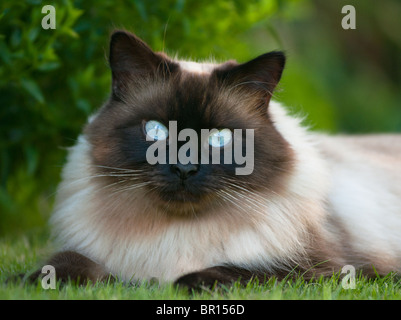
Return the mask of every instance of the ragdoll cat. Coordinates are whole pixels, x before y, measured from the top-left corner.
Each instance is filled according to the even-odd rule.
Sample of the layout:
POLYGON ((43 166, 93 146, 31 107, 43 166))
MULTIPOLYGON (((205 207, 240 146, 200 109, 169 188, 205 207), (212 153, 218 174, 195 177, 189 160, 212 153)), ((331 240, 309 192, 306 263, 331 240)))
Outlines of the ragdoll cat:
MULTIPOLYGON (((243 64, 232 61, 219 64, 178 61, 162 53, 153 52, 144 42, 128 32, 116 31, 111 36, 109 61, 112 73, 112 93, 105 105, 91 117, 77 143, 70 151, 50 225, 61 250, 46 263, 54 266, 58 280, 101 280, 113 275, 128 282, 155 278, 162 282, 173 282, 190 287, 211 286, 216 282, 227 284, 239 280, 245 283, 255 277, 262 281, 271 276, 282 278, 291 273, 302 274, 305 278, 333 274, 349 263, 368 274, 384 274, 401 269, 401 136, 391 135, 329 137, 309 132, 301 126, 300 119, 288 115, 281 105, 271 100, 273 91, 280 80, 286 59, 282 52, 270 52, 243 64), (203 129, 215 129, 208 138, 209 146, 199 143, 200 148, 217 149, 221 158, 230 141, 232 132, 242 128, 242 139, 245 143, 245 129, 253 129, 253 169, 250 174, 238 175, 235 170, 242 167, 234 158, 231 163, 171 162, 164 163, 149 164, 146 155, 149 147, 158 140, 164 140, 169 149, 169 121, 176 121, 178 131, 189 128, 200 135, 203 129), (147 139, 153 129, 154 142, 147 139)), ((178 142, 178 147, 185 145, 185 139, 178 142)), ((241 151, 245 153, 248 146, 244 143, 241 151)))

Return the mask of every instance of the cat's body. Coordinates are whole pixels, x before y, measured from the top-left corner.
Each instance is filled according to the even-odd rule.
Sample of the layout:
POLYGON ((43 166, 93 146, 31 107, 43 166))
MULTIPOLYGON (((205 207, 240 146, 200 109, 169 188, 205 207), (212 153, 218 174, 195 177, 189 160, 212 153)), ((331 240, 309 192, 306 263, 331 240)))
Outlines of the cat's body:
POLYGON ((242 66, 232 62, 220 65, 173 61, 154 54, 138 39, 125 33, 116 33, 113 38, 110 62, 113 73, 113 94, 111 100, 91 118, 84 132, 70 152, 58 193, 55 211, 52 217, 52 229, 62 250, 69 250, 92 260, 97 269, 95 274, 83 269, 80 276, 95 279, 110 273, 126 281, 157 278, 161 282, 174 281, 191 286, 201 283, 230 282, 240 278, 245 281, 253 277, 285 276, 295 268, 307 276, 335 273, 348 263, 371 274, 373 265, 380 274, 401 270, 401 136, 332 137, 311 133, 301 126, 300 120, 288 115, 281 105, 270 100, 271 94, 281 75, 283 63, 279 54, 264 55, 242 66), (144 176, 144 161, 136 158, 143 145, 126 145, 126 137, 138 137, 131 127, 139 126, 141 119, 151 120, 155 118, 185 122, 182 126, 197 128, 199 119, 205 118, 203 125, 248 128, 250 123, 255 131, 255 171, 248 177, 235 177, 229 167, 198 166, 190 177, 172 179, 163 167, 144 176), (154 64, 157 72, 163 69, 161 80, 152 76, 150 82, 142 66, 154 64), (152 116, 146 116, 150 100, 155 106, 152 116), (132 61, 127 52, 140 51, 132 61), (126 121, 133 114, 139 114, 138 120, 126 121), (260 71, 262 61, 266 66, 266 73, 260 71), (125 155, 132 157, 132 163, 126 162, 125 155), (163 108, 168 108, 169 115, 163 115, 163 108), (140 74, 137 80, 130 72, 140 74), (112 128, 123 132, 115 135, 112 128), (181 191, 184 199, 177 198, 181 191), (245 84, 248 88, 237 90, 245 84))
POLYGON ((330 175, 329 179, 330 187, 327 197, 328 207, 328 214, 339 224, 341 240, 338 242, 347 249, 347 263, 357 266, 363 263, 373 265, 382 275, 391 271, 401 271, 401 148, 401 135, 366 135, 364 136, 339 136, 335 137, 323 136, 317 137, 320 144, 320 149, 328 166, 330 175))

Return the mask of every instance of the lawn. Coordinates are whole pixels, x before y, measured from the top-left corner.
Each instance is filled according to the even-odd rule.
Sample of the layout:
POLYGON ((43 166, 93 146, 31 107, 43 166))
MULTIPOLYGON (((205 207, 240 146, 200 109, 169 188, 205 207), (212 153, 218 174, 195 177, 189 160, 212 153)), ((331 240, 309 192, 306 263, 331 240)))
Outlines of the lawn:
POLYGON ((212 300, 350 300, 388 300, 401 299, 401 280, 392 275, 374 279, 367 279, 361 276, 356 276, 354 289, 344 289, 339 275, 334 275, 330 278, 306 282, 301 278, 295 280, 279 281, 273 278, 263 284, 250 283, 245 287, 241 287, 237 284, 230 288, 222 288, 218 290, 207 290, 191 294, 185 290, 177 288, 173 285, 143 284, 135 286, 129 286, 121 282, 109 283, 110 284, 98 283, 80 287, 73 284, 61 286, 57 284, 56 289, 43 289, 40 283, 33 285, 24 284, 20 282, 13 283, 5 282, 10 276, 35 269, 51 250, 46 231, 36 231, 20 237, 12 236, 0 239, 0 299, 5 300, 23 299, 36 300, 68 300, 72 299, 77 300, 115 300, 212 300))

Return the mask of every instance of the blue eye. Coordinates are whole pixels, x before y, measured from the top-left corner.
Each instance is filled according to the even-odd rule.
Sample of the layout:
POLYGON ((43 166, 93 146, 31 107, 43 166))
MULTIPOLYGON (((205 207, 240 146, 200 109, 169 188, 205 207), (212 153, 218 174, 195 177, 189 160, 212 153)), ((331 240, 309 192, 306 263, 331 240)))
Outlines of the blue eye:
POLYGON ((215 130, 210 133, 208 141, 209 141, 209 145, 213 147, 219 148, 224 146, 231 142, 232 138, 232 134, 231 130, 227 129, 223 129, 219 130, 215 130))
POLYGON ((146 122, 145 126, 145 130, 146 134, 149 138, 149 140, 153 140, 154 141, 159 140, 163 140, 167 139, 169 133, 167 128, 161 123, 157 121, 153 120, 151 120, 146 122))

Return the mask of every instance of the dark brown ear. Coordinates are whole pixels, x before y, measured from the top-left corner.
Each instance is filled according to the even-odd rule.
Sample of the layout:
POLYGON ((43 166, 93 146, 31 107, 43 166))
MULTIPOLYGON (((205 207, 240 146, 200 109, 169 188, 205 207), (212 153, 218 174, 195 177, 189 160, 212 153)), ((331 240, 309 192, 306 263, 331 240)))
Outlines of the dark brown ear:
POLYGON ((144 42, 133 34, 125 31, 115 31, 111 37, 110 45, 109 62, 112 72, 112 85, 113 95, 118 98, 121 98, 127 88, 127 84, 131 81, 140 81, 146 77, 154 75, 158 73, 165 76, 172 72, 176 65, 164 55, 153 52, 151 48, 144 42))
POLYGON ((285 63, 285 56, 283 52, 278 51, 274 51, 262 55, 246 63, 236 65, 232 64, 231 66, 216 70, 216 75, 223 85, 229 88, 234 88, 250 90, 253 95, 257 94, 267 105, 271 98, 274 90, 280 80, 285 63))

